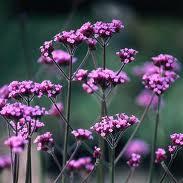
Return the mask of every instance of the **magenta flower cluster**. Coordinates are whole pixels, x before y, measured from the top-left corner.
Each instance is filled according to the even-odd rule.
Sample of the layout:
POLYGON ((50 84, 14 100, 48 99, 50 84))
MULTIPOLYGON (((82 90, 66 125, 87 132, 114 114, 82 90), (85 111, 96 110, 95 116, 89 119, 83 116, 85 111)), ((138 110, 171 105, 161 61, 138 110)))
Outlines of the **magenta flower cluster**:
POLYGON ((139 52, 131 48, 129 49, 130 48, 125 48, 123 49, 122 49, 118 52, 116 52, 116 56, 117 54, 120 58, 122 63, 123 62, 125 64, 127 64, 133 62, 135 59, 135 55, 139 52))
POLYGON ((8 155, 1 155, 0 158, 0 171, 2 171, 3 170, 11 167, 11 157, 8 155))
POLYGON ((8 85, 3 85, 5 86, 0 87, 0 98, 3 99, 8 99, 9 94, 8 85))
POLYGON ((97 133, 101 136, 105 138, 107 136, 111 133, 115 133, 117 132, 126 130, 129 127, 139 122, 138 118, 133 115, 129 116, 124 113, 120 113, 122 114, 117 114, 113 116, 108 116, 102 117, 101 121, 97 122, 94 126, 91 127, 91 130, 95 131, 97 133))
POLYGON ((67 165, 67 169, 70 171, 79 171, 83 170, 89 172, 91 172, 93 170, 94 166, 92 162, 92 159, 89 157, 83 157, 76 160, 73 160, 69 161, 67 165))
POLYGON ((0 98, 0 111, 6 104, 7 100, 5 99, 0 98))
POLYGON ((37 150, 40 151, 47 151, 51 150, 54 144, 54 139, 53 141, 52 134, 49 132, 47 132, 41 135, 38 135, 34 141, 35 144, 37 144, 37 150))
POLYGON ((49 80, 45 80, 40 83, 38 83, 31 81, 14 81, 11 83, 10 83, 8 87, 9 91, 9 97, 16 98, 25 97, 33 95, 36 96, 41 97, 44 95, 45 95, 49 97, 56 97, 59 93, 60 95, 61 89, 62 91, 62 86, 58 84, 54 84, 50 81, 49 80))
POLYGON ((139 166, 141 162, 141 155, 140 154, 132 153, 129 160, 128 159, 127 163, 131 168, 135 168, 139 166))
POLYGON ((99 159, 101 155, 101 151, 100 147, 95 146, 94 148, 93 157, 94 158, 99 159))
POLYGON ((59 102, 60 103, 53 104, 48 112, 48 114, 52 116, 59 117, 60 116, 60 112, 63 112, 64 110, 64 108, 63 103, 59 102), (57 105, 57 109, 56 107, 57 105))
POLYGON ((174 146, 178 146, 183 147, 183 134, 181 133, 175 133, 170 136, 172 143, 174 146))
POLYGON ((156 163, 160 163, 165 160, 166 160, 167 156, 166 155, 166 151, 162 148, 158 148, 155 153, 156 155, 155 163, 156 161, 156 163))
POLYGON ((48 113, 47 112, 45 109, 38 106, 33 107, 25 105, 21 103, 15 102, 17 103, 10 104, 6 104, 8 105, 4 106, 0 112, 1 115, 9 119, 18 120, 22 118, 23 118, 27 121, 31 121, 33 117, 33 119, 35 119, 39 118, 48 113))
POLYGON ((11 136, 11 137, 6 140, 5 140, 4 144, 10 147, 14 153, 19 153, 23 151, 27 142, 22 136, 11 136))
POLYGON ((89 140, 93 139, 92 132, 90 132, 90 131, 86 129, 80 129, 82 128, 74 130, 71 132, 74 137, 78 140, 89 140))

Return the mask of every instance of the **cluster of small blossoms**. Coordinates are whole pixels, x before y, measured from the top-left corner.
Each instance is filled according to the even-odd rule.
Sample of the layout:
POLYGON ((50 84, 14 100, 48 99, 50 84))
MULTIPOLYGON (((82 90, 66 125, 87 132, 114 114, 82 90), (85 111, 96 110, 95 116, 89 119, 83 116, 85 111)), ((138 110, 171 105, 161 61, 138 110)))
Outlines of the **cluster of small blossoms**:
POLYGON ((142 155, 147 155, 149 152, 149 145, 144 141, 139 139, 135 139, 131 141, 130 142, 127 147, 124 153, 125 157, 129 158, 133 153, 139 154, 142 155))
POLYGON ((0 111, 6 104, 7 100, 5 99, 0 98, 0 111))
POLYGON ((113 34, 118 33, 122 28, 123 30, 124 26, 120 20, 111 20, 113 21, 108 23, 99 21, 94 24, 93 26, 95 37, 107 38, 112 36, 113 34))
POLYGON ((11 166, 11 157, 8 155, 2 155, 4 156, 0 156, 0 171, 4 170, 4 169, 12 167, 11 166))
POLYGON ((101 155, 101 149, 98 147, 96 146, 94 147, 93 158, 99 159, 101 155))
POLYGON ((105 137, 111 133, 115 133, 121 131, 123 131, 134 124, 135 124, 139 122, 138 118, 133 115, 131 116, 129 116, 123 113, 119 114, 114 115, 116 116, 108 116, 102 117, 101 121, 97 122, 94 126, 91 127, 91 131, 92 130, 99 134, 100 136, 105 137))
POLYGON ((169 145, 168 148, 168 150, 170 154, 175 154, 173 153, 177 150, 177 146, 173 145, 169 145))
POLYGON ((118 52, 116 52, 116 56, 117 54, 120 58, 122 63, 123 62, 125 64, 127 64, 134 61, 135 59, 135 55, 139 52, 131 48, 129 49, 130 48, 125 48, 123 49, 122 49, 118 52))
POLYGON ((162 148, 158 148, 155 153, 156 156, 155 161, 157 163, 161 163, 162 161, 166 160, 167 156, 166 155, 166 151, 162 148))
POLYGON ((48 112, 48 114, 52 116, 59 117, 60 116, 60 112, 63 112, 64 108, 63 103, 59 102, 60 103, 56 103, 56 106, 53 104, 48 112), (57 105, 58 109, 56 107, 57 105), (58 110, 59 108, 59 112, 58 110))
MULTIPOLYGON (((153 91, 149 90, 146 89, 142 91, 141 92, 136 98, 136 104, 139 106, 143 107, 147 107, 149 104, 152 98, 153 93, 151 92, 153 91)), ((158 96, 155 95, 153 98, 151 105, 153 108, 154 109, 156 109, 158 105, 158 96)), ((163 105, 163 101, 161 101, 161 105, 163 105)))
POLYGON ((53 41, 52 40, 50 41, 45 41, 44 43, 40 48, 41 56, 45 58, 49 58, 52 59, 51 56, 52 58, 52 53, 54 49, 53 46, 53 41))
POLYGON ((74 80, 84 82, 83 87, 84 90, 88 93, 92 93, 98 90, 99 88, 98 89, 99 85, 102 89, 105 89, 110 86, 115 86, 121 84, 123 84, 129 81, 129 79, 126 73, 122 72, 121 72, 118 74, 115 72, 109 69, 105 69, 99 68, 98 69, 90 71, 89 74, 87 70, 79 69, 76 74, 75 72, 75 76, 74 80))
POLYGON ((181 133, 175 133, 170 136, 170 137, 173 145, 176 146, 183 147, 183 134, 181 133))
POLYGON ((167 54, 160 54, 160 55, 153 57, 152 56, 152 60, 155 66, 162 67, 163 67, 164 70, 172 70, 174 67, 174 63, 178 62, 177 61, 177 59, 171 55, 167 54))
POLYGON ((169 88, 171 84, 175 82, 175 81, 178 77, 178 75, 173 71, 164 71, 164 73, 162 76, 161 72, 159 72, 152 74, 148 74, 148 73, 146 74, 142 77, 143 83, 145 86, 147 88, 151 90, 157 94, 157 95, 161 95, 163 93, 169 88))
POLYGON ((25 140, 22 136, 18 135, 20 136, 12 136, 6 140, 5 140, 4 144, 10 147, 11 150, 15 153, 19 153, 23 151, 25 147, 26 143, 27 145, 27 140, 25 140))
POLYGON ((40 83, 38 83, 31 81, 14 81, 11 83, 10 83, 8 87, 9 91, 9 97, 16 98, 24 97, 34 95, 40 97, 41 97, 44 95, 48 96, 49 97, 56 97, 61 92, 62 86, 58 84, 54 84, 50 81, 49 80, 45 80, 40 83))
POLYGON ((93 139, 92 132, 88 131, 90 130, 84 129, 76 129, 78 130, 74 130, 71 132, 76 139, 79 140, 89 140, 93 139))
MULTIPOLYGON (((52 53, 52 58, 48 57, 41 56, 38 60, 38 63, 45 64, 54 64, 53 60, 58 64, 64 66, 65 66, 69 65, 71 58, 70 54, 60 49, 56 50, 55 49, 52 53)), ((75 63, 76 62, 76 58, 75 57, 72 59, 72 63, 75 63)))
POLYGON ((87 38, 85 41, 85 42, 88 46, 90 50, 95 50, 96 49, 97 41, 95 39, 91 38, 87 38))
POLYGON ((35 144, 37 144, 37 150, 39 151, 43 150, 41 151, 47 151, 51 149, 54 145, 54 141, 52 137, 52 134, 49 132, 47 132, 41 135, 38 135, 34 141, 35 144))
POLYGON ((9 93, 8 85, 3 85, 5 86, 0 87, 0 98, 3 99, 8 99, 9 93))
POLYGON ((23 118, 27 121, 31 121, 32 118, 36 119, 41 117, 46 114, 47 114, 47 111, 45 109, 38 106, 33 107, 25 105, 21 103, 15 102, 17 103, 10 104, 6 104, 8 105, 4 106, 0 112, 1 115, 9 119, 18 120, 23 118))
POLYGON ((141 162, 141 155, 140 154, 132 153, 129 160, 128 159, 127 163, 131 168, 135 168, 139 166, 141 162))
POLYGON ((72 160, 68 162, 70 163, 67 164, 67 169, 70 171, 79 171, 83 170, 89 172, 91 172, 93 170, 94 166, 92 163, 92 159, 89 157, 83 157, 76 160, 72 160))

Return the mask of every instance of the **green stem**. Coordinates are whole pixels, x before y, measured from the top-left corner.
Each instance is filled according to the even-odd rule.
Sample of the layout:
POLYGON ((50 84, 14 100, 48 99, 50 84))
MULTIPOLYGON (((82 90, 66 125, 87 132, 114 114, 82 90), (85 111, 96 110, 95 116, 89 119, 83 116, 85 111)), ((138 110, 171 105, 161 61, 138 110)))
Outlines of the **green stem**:
MULTIPOLYGON (((71 105, 71 101, 72 85, 72 62, 73 56, 74 55, 70 54, 71 59, 69 65, 69 74, 68 79, 69 77, 68 84, 67 99, 67 111, 66 115, 67 123, 65 125, 66 130, 65 128, 64 144, 63 159, 63 166, 67 165, 66 164, 67 158, 67 154, 68 138, 69 129, 70 121, 71 105)), ((65 176, 63 176, 63 182, 65 182, 65 176)))
POLYGON ((115 173, 115 166, 114 162, 115 158, 115 148, 112 148, 111 151, 111 167, 110 171, 111 181, 109 182, 114 183, 115 173))
POLYGON ((117 164, 120 159, 123 155, 127 148, 129 144, 134 137, 141 125, 144 120, 147 113, 148 112, 153 100, 154 96, 154 93, 151 97, 151 99, 149 103, 146 107, 140 119, 140 121, 137 125, 134 131, 133 132, 125 145, 115 160, 115 165, 117 164))
POLYGON ((155 153, 157 141, 157 137, 158 129, 159 122, 160 108, 161 100, 161 96, 159 96, 158 99, 158 105, 156 115, 155 127, 154 132, 153 140, 152 144, 151 157, 150 165, 149 174, 148 182, 151 183, 152 183, 153 179, 154 165, 155 153))
POLYGON ((50 152, 50 154, 52 157, 54 161, 58 167, 60 172, 62 171, 62 168, 54 152, 54 150, 50 152))
POLYGON ((103 69, 106 69, 106 46, 104 42, 103 47, 103 69))

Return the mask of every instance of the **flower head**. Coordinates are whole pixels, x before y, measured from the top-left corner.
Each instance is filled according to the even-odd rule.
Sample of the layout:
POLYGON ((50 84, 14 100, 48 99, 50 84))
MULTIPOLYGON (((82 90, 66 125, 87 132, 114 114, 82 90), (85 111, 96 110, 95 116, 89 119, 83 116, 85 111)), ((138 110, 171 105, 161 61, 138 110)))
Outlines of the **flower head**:
POLYGON ((0 111, 6 104, 7 100, 5 99, 0 98, 0 111))
POLYGON ((5 140, 4 144, 10 147, 14 153, 19 153, 23 151, 25 146, 27 143, 27 142, 23 137, 19 135, 20 136, 13 136, 9 138, 6 140, 5 140))
POLYGON ((5 86, 0 87, 0 98, 3 99, 8 99, 9 94, 8 85, 3 85, 5 86))
POLYGON ((97 41, 95 39, 91 38, 87 38, 85 41, 88 46, 90 50, 95 50, 96 49, 97 41))
POLYGON ((92 132, 88 131, 90 130, 84 129, 76 129, 78 130, 74 130, 71 132, 77 140, 89 140, 93 139, 92 132))
POLYGON ((125 64, 132 62, 135 60, 135 56, 138 52, 135 50, 131 48, 129 49, 130 48, 126 48, 122 49, 118 52, 115 53, 120 57, 122 63, 123 62, 125 64))
POLYGON ((79 69, 75 74, 74 80, 77 81, 85 81, 87 79, 88 71, 89 70, 79 69))
POLYGON ((44 43, 40 48, 41 56, 46 58, 50 58, 51 60, 52 55, 51 55, 54 49, 53 46, 53 41, 52 40, 50 41, 45 41, 44 43))
POLYGON ((139 166, 141 162, 141 155, 140 154, 132 153, 130 158, 127 162, 127 164, 131 167, 135 168, 139 166))
POLYGON ((4 170, 4 169, 12 167, 11 166, 11 157, 8 155, 1 155, 0 158, 0 171, 4 170))
POLYGON ((60 103, 56 103, 56 105, 58 108, 58 109, 56 108, 54 104, 52 105, 49 111, 48 110, 49 115, 53 116, 58 117, 60 116, 60 112, 63 112, 64 108, 63 103, 59 102, 60 103), (59 109, 59 111, 57 110, 59 109))
POLYGON ((170 136, 170 137, 173 145, 183 147, 183 134, 181 133, 175 133, 170 136))
POLYGON ((175 154, 173 153, 177 150, 177 146, 173 145, 169 145, 168 148, 168 150, 170 154, 175 154))
POLYGON ((101 149, 98 147, 96 146, 94 147, 93 158, 99 159, 101 155, 101 149))
POLYGON ((94 29, 92 24, 89 22, 87 22, 83 24, 80 29, 77 30, 84 35, 84 36, 88 38, 88 37, 92 37, 94 33, 94 29))
POLYGON ((155 163, 156 161, 156 163, 160 163, 166 159, 166 151, 162 148, 158 148, 155 153, 156 155, 155 163))
POLYGON ((54 145, 54 141, 52 137, 52 134, 49 132, 47 132, 41 135, 38 135, 34 141, 35 144, 37 144, 37 149, 38 151, 43 150, 41 151, 46 151, 50 150, 53 146, 54 145))

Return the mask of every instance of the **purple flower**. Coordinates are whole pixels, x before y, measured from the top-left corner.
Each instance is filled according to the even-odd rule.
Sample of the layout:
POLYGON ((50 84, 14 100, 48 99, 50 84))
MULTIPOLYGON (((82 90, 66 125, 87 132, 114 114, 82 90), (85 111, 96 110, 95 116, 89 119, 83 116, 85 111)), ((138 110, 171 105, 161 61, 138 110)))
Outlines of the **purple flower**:
POLYGON ((128 159, 127 163, 131 168, 135 168, 139 166, 141 162, 141 155, 140 154, 132 153, 129 160, 128 159))
POLYGON ((145 141, 138 139, 137 139, 130 141, 130 142, 127 147, 127 148, 124 154, 127 158, 131 156, 131 154, 135 153, 138 154, 143 155, 147 155, 149 152, 149 146, 145 141))
POLYGON ((130 48, 126 48, 122 49, 118 52, 115 53, 120 57, 122 63, 123 62, 125 64, 127 64, 134 61, 135 60, 135 56, 138 52, 135 50, 131 48, 129 49, 130 48))
POLYGON ((169 145, 168 148, 168 150, 170 154, 175 154, 173 153, 177 150, 177 146, 173 145, 169 145))
POLYGON ((7 100, 5 99, 0 98, 0 111, 6 104, 7 100))
POLYGON ((90 130, 84 129, 76 129, 78 130, 74 130, 71 132, 77 140, 89 140, 93 139, 92 132, 88 131, 90 130))
POLYGON ((89 70, 79 69, 75 74, 74 81, 85 81, 87 79, 88 71, 89 70))
POLYGON ((91 38, 87 38, 85 41, 88 46, 90 50, 95 50, 96 49, 97 41, 95 39, 91 38))
POLYGON ((153 57, 152 56, 152 60, 154 64, 155 65, 159 67, 163 67, 163 69, 168 70, 173 70, 174 66, 175 65, 173 64, 177 62, 177 59, 171 55, 165 54, 160 54, 160 55, 153 57))
POLYGON ((152 74, 148 74, 148 73, 143 76, 142 81, 143 79, 143 83, 145 86, 145 88, 147 88, 151 90, 157 94, 157 95, 161 95, 163 93, 169 88, 171 84, 173 84, 178 77, 178 75, 173 71, 165 71, 163 75, 159 72, 152 74))
POLYGON ((91 94, 98 90, 99 89, 98 86, 95 85, 93 80, 91 80, 93 79, 89 80, 85 83, 82 84, 82 86, 83 90, 89 94, 91 94))
POLYGON ((9 138, 6 140, 5 140, 4 144, 10 147, 14 153, 19 153, 23 151, 27 142, 23 137, 19 135, 20 136, 13 136, 9 138))
MULTIPOLYGON (((137 97, 136 100, 136 104, 142 107, 147 107, 149 104, 151 100, 153 92, 149 90, 146 89, 142 91, 141 92, 137 97)), ((158 105, 158 96, 155 95, 153 98, 151 105, 153 108, 154 109, 156 109, 158 105)), ((162 100, 161 102, 161 106, 163 106, 164 102, 162 100)))
POLYGON ((0 87, 0 98, 3 99, 8 99, 9 94, 8 85, 3 85, 5 86, 0 87))
POLYGON ((94 147, 93 158, 99 159, 101 155, 101 149, 98 147, 96 146, 94 147))
POLYGON ((170 137, 173 145, 183 147, 183 134, 181 133, 175 133, 170 136, 170 137))
POLYGON ((12 167, 11 166, 11 157, 8 155, 1 155, 0 158, 0 171, 4 170, 4 169, 12 167))
POLYGON ((37 144, 37 150, 40 151, 40 150, 45 151, 51 150, 51 148, 52 148, 54 144, 54 139, 53 141, 52 134, 49 132, 47 132, 41 135, 38 135, 34 141, 35 144, 37 144))
POLYGON ((86 37, 89 38, 87 37, 92 37, 94 33, 94 29, 92 24, 89 22, 87 22, 83 24, 80 29, 77 30, 86 37))
POLYGON ((122 114, 117 114, 114 116, 108 116, 102 117, 101 121, 97 122, 94 126, 91 127, 91 130, 95 131, 97 133, 102 137, 104 137, 104 138, 110 134, 115 133, 126 130, 128 128, 134 124, 138 123, 139 120, 133 115, 129 116, 124 113, 120 113, 122 114))
POLYGON ((53 50, 54 50, 53 45, 53 41, 52 40, 50 41, 45 41, 44 43, 40 48, 41 56, 48 59, 51 59, 53 50))
POLYGON ((59 108, 57 109, 54 104, 52 105, 49 111, 48 110, 49 115, 57 117, 61 116, 60 115, 60 113, 59 112, 60 111, 61 112, 63 112, 64 108, 63 104, 60 102, 55 104, 57 105, 57 107, 59 108), (60 110, 58 111, 58 110, 58 109, 60 110))
POLYGON ((156 155, 155 163, 156 161, 156 163, 160 163, 166 159, 167 158, 166 155, 166 151, 162 148, 158 148, 155 153, 156 155))

